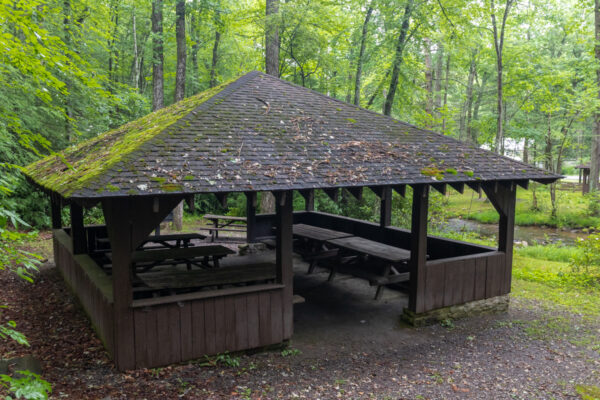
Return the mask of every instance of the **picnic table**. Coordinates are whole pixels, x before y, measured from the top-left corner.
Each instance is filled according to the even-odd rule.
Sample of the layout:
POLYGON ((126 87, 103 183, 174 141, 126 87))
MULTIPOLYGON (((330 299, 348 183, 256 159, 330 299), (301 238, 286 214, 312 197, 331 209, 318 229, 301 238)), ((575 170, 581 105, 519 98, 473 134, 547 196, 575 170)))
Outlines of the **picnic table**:
POLYGON ((183 263, 187 264, 189 271, 192 264, 202 268, 211 268, 209 263, 212 259, 212 268, 218 268, 220 259, 230 254, 234 254, 236 252, 222 245, 209 245, 207 246, 201 246, 142 250, 135 251, 132 256, 132 262, 135 270, 147 271, 159 265, 175 265, 183 263))
POLYGON ((206 239, 206 235, 201 234, 197 233, 182 233, 180 234, 170 234, 150 236, 144 240, 140 248, 149 243, 155 243, 159 244, 164 247, 169 248, 178 248, 182 247, 185 248, 190 247, 191 241, 195 239, 200 240, 206 239), (170 242, 175 242, 174 244, 170 242))
POLYGON ((329 280, 333 279, 337 271, 344 272, 368 280, 372 286, 377 286, 375 299, 380 299, 385 285, 394 283, 405 282, 409 280, 409 274, 406 270, 407 263, 410 259, 410 251, 381 243, 364 238, 355 236, 327 240, 326 244, 342 250, 342 254, 338 255, 338 260, 342 260, 343 253, 355 256, 345 263, 341 262, 332 264, 329 280))
POLYGON ((206 220, 210 221, 213 226, 208 226, 203 228, 208 230, 212 243, 218 238, 219 232, 227 231, 230 232, 246 232, 247 227, 246 226, 247 221, 245 217, 237 217, 233 216, 221 215, 206 214, 202 217, 206 220))
POLYGON ((330 240, 352 236, 351 234, 347 233, 305 224, 293 224, 293 235, 301 240, 300 245, 296 245, 295 251, 303 256, 306 261, 309 261, 309 267, 308 272, 309 274, 313 272, 318 261, 330 258, 337 255, 337 249, 330 249, 325 246, 326 241, 330 240))

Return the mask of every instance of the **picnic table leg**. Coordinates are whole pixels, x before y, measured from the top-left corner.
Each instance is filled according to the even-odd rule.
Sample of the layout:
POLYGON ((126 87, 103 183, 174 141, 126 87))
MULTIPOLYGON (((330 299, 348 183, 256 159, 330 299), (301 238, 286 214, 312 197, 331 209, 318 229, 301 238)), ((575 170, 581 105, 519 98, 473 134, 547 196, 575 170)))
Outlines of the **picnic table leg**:
MULTIPOLYGON (((385 285, 378 285, 374 299, 378 301, 381 297, 382 296, 385 285)), ((385 264, 383 275, 385 277, 389 275, 391 271, 392 265, 390 264, 385 264)))

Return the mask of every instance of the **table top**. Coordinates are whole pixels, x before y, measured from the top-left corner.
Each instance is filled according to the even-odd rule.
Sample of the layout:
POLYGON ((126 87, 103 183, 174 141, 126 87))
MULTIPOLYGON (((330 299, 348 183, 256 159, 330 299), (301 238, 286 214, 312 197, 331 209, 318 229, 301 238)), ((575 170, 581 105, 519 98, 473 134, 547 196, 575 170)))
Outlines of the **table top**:
POLYGON ((202 217, 205 219, 209 219, 213 220, 217 219, 233 221, 246 221, 246 217, 238 217, 234 216, 220 215, 206 214, 202 217))
POLYGON ((352 236, 352 234, 337 231, 304 224, 293 224, 293 234, 296 236, 302 237, 319 241, 326 241, 332 239, 342 238, 352 236))
POLYGON ((327 243, 341 248, 375 257, 379 259, 394 263, 410 260, 410 251, 370 240, 361 237, 353 236, 349 237, 327 240, 327 243))
POLYGON ((197 233, 183 233, 179 234, 175 234, 155 235, 149 236, 143 241, 146 242, 170 241, 179 240, 205 239, 206 235, 201 234, 197 233))
POLYGON ((207 246, 197 246, 185 248, 172 248, 155 250, 137 251, 134 252, 132 258, 132 262, 136 263, 145 262, 153 262, 165 260, 180 259, 190 259, 198 257, 211 256, 225 256, 236 252, 222 245, 209 245, 207 246))

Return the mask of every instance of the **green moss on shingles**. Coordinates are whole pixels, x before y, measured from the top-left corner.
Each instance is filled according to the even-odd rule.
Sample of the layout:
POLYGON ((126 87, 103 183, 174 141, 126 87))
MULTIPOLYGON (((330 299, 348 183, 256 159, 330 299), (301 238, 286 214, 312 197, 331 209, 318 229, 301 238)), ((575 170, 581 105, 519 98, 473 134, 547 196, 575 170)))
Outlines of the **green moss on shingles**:
POLYGON ((163 132, 177 132, 178 128, 175 124, 201 104, 223 90, 231 81, 176 103, 168 107, 156 111, 146 116, 64 150, 61 154, 49 156, 26 167, 25 173, 40 185, 68 197, 78 190, 87 186, 89 182, 99 177, 116 164, 124 160, 133 152, 163 132))
POLYGON ((182 185, 173 183, 165 183, 160 186, 161 190, 162 190, 165 192, 175 192, 182 191, 182 185))
POLYGON ((192 175, 186 175, 183 179, 187 181, 190 181, 195 179, 196 178, 192 175))
POLYGON ((114 192, 119 191, 119 187, 116 186, 111 184, 107 184, 106 186, 106 190, 110 192, 114 192))
POLYGON ((167 178, 161 177, 151 177, 150 179, 153 181, 158 183, 161 184, 165 183, 166 179, 167 178))

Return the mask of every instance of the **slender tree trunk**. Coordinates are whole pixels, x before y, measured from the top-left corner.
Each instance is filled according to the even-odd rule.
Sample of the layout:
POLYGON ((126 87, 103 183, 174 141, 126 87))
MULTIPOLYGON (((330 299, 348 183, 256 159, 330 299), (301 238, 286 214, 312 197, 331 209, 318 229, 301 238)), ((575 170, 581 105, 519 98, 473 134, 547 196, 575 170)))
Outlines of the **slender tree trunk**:
POLYGON ((163 4, 162 0, 153 0, 152 7, 152 18, 153 46, 153 110, 155 111, 164 107, 164 88, 163 65, 164 61, 163 48, 163 15, 162 10, 163 4))
POLYGON ((436 63, 434 81, 434 88, 433 88, 435 96, 434 99, 434 110, 438 119, 440 116, 440 112, 442 100, 442 93, 441 89, 442 85, 442 77, 444 61, 444 48, 442 43, 438 43, 438 49, 436 55, 436 63))
POLYGON ((366 44, 366 40, 368 31, 368 26, 373 10, 372 5, 369 5, 367 11, 363 24, 361 38, 359 54, 357 60, 354 93, 354 104, 358 106, 360 103, 360 95, 362 68, 366 44))
MULTIPOLYGON (((594 192, 598 190, 598 182, 600 171, 600 111, 596 111, 594 118, 595 118, 595 125, 594 134, 592 138, 591 153, 590 176, 589 175, 590 191, 594 192)), ((600 63, 600 0, 595 0, 594 8, 595 26, 595 47, 594 45, 596 63, 600 63)), ((596 65, 596 76, 598 95, 598 99, 600 99, 600 68, 596 65)))
POLYGON ((427 127, 430 128, 433 115, 433 86, 434 74, 431 56, 431 44, 429 39, 425 37, 424 42, 424 48, 425 52, 424 56, 425 66, 425 79, 426 99, 425 110, 428 116, 428 120, 427 127))
POLYGON ((185 19, 185 0, 177 0, 176 7, 176 32, 177 54, 176 79, 175 85, 174 102, 182 101, 185 97, 186 69, 187 49, 186 42, 185 19))
POLYGON ((217 86, 216 71, 218 60, 219 53, 218 52, 221 35, 218 29, 215 32, 215 37, 212 54, 212 59, 210 75, 210 88, 217 86))
POLYGON ((493 31, 494 45, 496 53, 497 81, 497 128, 494 149, 497 153, 502 153, 504 138, 504 118, 503 85, 503 51, 505 30, 506 22, 513 0, 506 0, 506 4, 502 20, 501 28, 499 33, 496 21, 495 8, 495 4, 494 0, 490 0, 492 25, 493 31))
POLYGON ((279 7, 279 0, 266 0, 265 44, 266 50, 265 56, 266 72, 267 74, 279 77, 279 50, 280 46, 279 29, 278 17, 279 7))
MULTIPOLYGON (((487 82, 489 76, 488 73, 484 72, 482 78, 475 101, 473 108, 473 117, 472 121, 479 121, 479 112, 482 101, 483 96, 487 82)), ((471 134, 474 139, 474 143, 477 143, 477 139, 478 137, 479 131, 476 127, 472 126, 471 129, 471 134)))
POLYGON ((396 52, 393 65, 391 81, 384 105, 384 115, 391 115, 394 99, 396 93, 400 71, 400 68, 403 62, 403 52, 406 45, 411 15, 413 10, 414 0, 407 0, 405 8, 400 32, 396 48, 396 52))
POLYGON ((191 81, 191 86, 190 90, 192 94, 198 93, 199 89, 198 64, 198 54, 200 46, 199 44, 199 40, 197 15, 198 11, 197 0, 194 0, 192 4, 192 9, 190 21, 190 33, 191 39, 193 43, 191 49, 192 72, 191 81))
POLYGON ((477 143, 477 139, 476 135, 473 135, 472 122, 472 116, 473 94, 473 88, 476 71, 475 57, 472 57, 470 65, 466 93, 466 138, 473 143, 477 143))
POLYGON ((446 129, 447 117, 446 118, 447 111, 448 94, 449 80, 450 69, 451 61, 451 57, 449 52, 446 59, 445 81, 444 85, 443 106, 444 112, 442 122, 442 133, 446 133, 446 129))
MULTIPOLYGON (((64 101, 64 111, 65 115, 64 122, 65 135, 68 142, 72 142, 72 130, 71 126, 72 114, 72 108, 70 96, 71 88, 71 81, 67 78, 65 82, 67 90, 64 101)), ((67 47, 70 48, 72 35, 71 23, 72 17, 72 9, 70 0, 64 0, 63 5, 63 26, 64 42, 67 47)))
POLYGON ((367 103, 367 108, 370 108, 374 102, 375 98, 382 92, 385 97, 385 92, 383 88, 391 72, 391 69, 388 69, 385 76, 384 77, 380 82, 376 89, 373 93, 369 99, 367 103))
POLYGON ((132 10, 132 25, 133 47, 133 58, 131 80, 134 87, 139 90, 139 78, 140 72, 139 55, 137 39, 137 30, 136 23, 135 6, 132 10))
MULTIPOLYGON (((274 76, 279 77, 279 50, 280 46, 279 29, 278 17, 279 5, 279 0, 266 0, 265 44, 265 55, 266 73, 274 76)), ((262 213, 275 213, 275 198, 271 192, 262 192, 260 207, 262 213)))
POLYGON ((529 150, 528 152, 529 141, 526 137, 524 140, 522 159, 522 161, 527 164, 529 163, 529 150))

